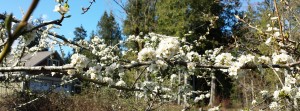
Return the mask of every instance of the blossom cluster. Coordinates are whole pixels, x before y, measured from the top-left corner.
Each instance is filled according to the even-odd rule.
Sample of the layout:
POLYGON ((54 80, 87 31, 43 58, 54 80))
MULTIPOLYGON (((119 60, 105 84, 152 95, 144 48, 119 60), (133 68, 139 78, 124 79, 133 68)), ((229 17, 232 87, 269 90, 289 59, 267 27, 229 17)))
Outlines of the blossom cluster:
POLYGON ((89 60, 86 56, 79 54, 73 54, 71 57, 71 62, 70 64, 66 64, 66 66, 75 66, 73 67, 77 70, 70 69, 69 71, 68 69, 68 74, 75 74, 76 70, 78 72, 82 72, 84 67, 85 68, 86 68, 89 62, 89 60))
POLYGON ((138 58, 140 61, 151 60, 155 59, 156 57, 159 58, 165 58, 169 59, 175 55, 179 50, 180 43, 179 42, 176 38, 172 38, 168 37, 169 38, 162 38, 162 39, 159 44, 157 49, 155 50, 152 48, 146 47, 141 50, 138 54, 138 58))
POLYGON ((58 3, 55 7, 53 11, 58 12, 63 15, 64 14, 66 14, 69 10, 69 6, 67 2, 64 3, 64 0, 56 0, 57 4, 58 3))
MULTIPOLYGON (((250 54, 246 55, 242 55, 236 59, 230 54, 232 53, 222 53, 217 56, 216 55, 215 61, 215 65, 220 66, 227 66, 229 67, 228 71, 231 76, 237 76, 238 70, 246 64, 250 62, 255 63, 263 64, 268 65, 272 63, 275 64, 285 64, 294 62, 292 57, 283 51, 281 52, 283 53, 279 54, 274 53, 272 56, 272 61, 270 57, 264 56, 257 57, 257 60, 256 57, 250 54)), ((222 71, 227 71, 222 69, 222 71)))

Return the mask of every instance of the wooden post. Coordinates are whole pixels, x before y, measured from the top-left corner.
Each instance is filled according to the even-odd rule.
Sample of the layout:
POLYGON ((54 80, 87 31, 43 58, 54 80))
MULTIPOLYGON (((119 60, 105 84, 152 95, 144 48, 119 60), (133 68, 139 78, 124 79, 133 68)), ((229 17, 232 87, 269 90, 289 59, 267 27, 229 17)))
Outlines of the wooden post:
POLYGON ((215 81, 216 77, 215 76, 215 72, 212 72, 211 75, 211 84, 210 97, 209 105, 207 106, 213 107, 215 102, 215 88, 216 86, 215 81))
MULTIPOLYGON (((184 89, 187 85, 187 83, 188 73, 186 72, 184 72, 184 89)), ((187 103, 187 99, 186 95, 182 98, 184 98, 184 105, 188 104, 187 103)))
MULTIPOLYGON (((179 106, 181 103, 181 94, 180 93, 181 87, 179 85, 178 89, 177 103, 179 106)), ((178 78, 179 83, 180 85, 181 79, 181 71, 179 71, 178 78)))

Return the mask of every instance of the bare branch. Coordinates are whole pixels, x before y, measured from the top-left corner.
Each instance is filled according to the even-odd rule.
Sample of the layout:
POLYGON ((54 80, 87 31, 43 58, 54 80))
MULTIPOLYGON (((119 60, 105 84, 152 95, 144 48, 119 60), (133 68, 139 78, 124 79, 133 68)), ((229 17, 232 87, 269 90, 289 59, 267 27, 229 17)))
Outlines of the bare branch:
POLYGON ((119 3, 118 1, 114 0, 113 1, 124 10, 127 15, 129 15, 129 13, 124 6, 119 3))
POLYGON ((82 10, 83 11, 82 14, 84 14, 89 10, 92 5, 92 4, 96 2, 97 1, 93 0, 91 1, 90 2, 90 3, 88 7, 86 8, 83 7, 82 10))
POLYGON ((38 25, 31 29, 21 33, 25 33, 32 32, 34 30, 36 30, 40 28, 51 24, 55 24, 61 26, 61 22, 63 21, 65 17, 62 15, 60 19, 51 21, 49 22, 42 23, 38 25))

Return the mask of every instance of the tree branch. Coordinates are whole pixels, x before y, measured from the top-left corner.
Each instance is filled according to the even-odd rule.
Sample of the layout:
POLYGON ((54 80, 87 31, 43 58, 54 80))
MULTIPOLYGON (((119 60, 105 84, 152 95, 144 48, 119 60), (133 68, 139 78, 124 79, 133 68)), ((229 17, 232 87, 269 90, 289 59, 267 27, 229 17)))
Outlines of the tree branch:
POLYGON ((74 76, 78 78, 79 80, 92 82, 93 83, 104 86, 109 86, 107 87, 114 88, 119 90, 130 91, 144 91, 141 89, 134 88, 122 87, 124 86, 109 85, 108 83, 102 82, 98 80, 92 79, 85 77, 80 74, 75 74, 74 76))
POLYGON ((65 70, 74 69, 74 67, 72 66, 42 66, 26 67, 19 66, 17 67, 0 67, 0 72, 11 72, 26 71, 44 71, 49 72, 47 71, 54 72, 65 72, 65 70))
MULTIPOLYGON (((65 70, 74 69, 75 69, 74 66, 35 66, 31 67, 0 67, 0 72, 8 72, 27 71, 42 71, 59 72, 64 72, 65 70)), ((283 65, 275 64, 270 65, 260 64, 257 65, 253 64, 245 64, 245 65, 240 68, 242 69, 254 69, 258 68, 258 65, 261 65, 262 68, 287 68, 294 67, 300 65, 300 61, 299 61, 292 63, 283 65)), ((130 64, 121 65, 120 67, 126 69, 130 69, 132 68, 144 66, 151 65, 151 63, 155 63, 152 61, 147 61, 145 62, 137 62, 130 64)), ((229 66, 209 65, 203 65, 200 63, 196 63, 196 68, 205 69, 227 69, 231 67, 229 66)), ((172 62, 168 62, 172 65, 181 65, 187 67, 187 63, 189 62, 179 61, 176 61, 172 62)), ((105 65, 103 69, 102 67, 102 70, 105 70, 105 65)), ((87 69, 88 68, 83 69, 86 71, 87 69)))
POLYGON ((86 8, 83 7, 82 10, 83 11, 82 14, 84 14, 89 10, 92 5, 92 4, 96 2, 97 1, 93 0, 91 1, 90 2, 90 3, 88 7, 86 8))
POLYGON ((37 5, 39 1, 40 0, 33 0, 33 3, 32 1, 31 5, 28 10, 24 17, 21 21, 19 25, 18 25, 16 29, 10 37, 9 35, 7 42, 5 44, 3 49, 0 54, 0 62, 2 63, 3 60, 6 55, 10 52, 11 48, 11 47, 13 43, 21 34, 22 29, 27 25, 27 21, 28 21, 31 15, 37 6, 37 5))

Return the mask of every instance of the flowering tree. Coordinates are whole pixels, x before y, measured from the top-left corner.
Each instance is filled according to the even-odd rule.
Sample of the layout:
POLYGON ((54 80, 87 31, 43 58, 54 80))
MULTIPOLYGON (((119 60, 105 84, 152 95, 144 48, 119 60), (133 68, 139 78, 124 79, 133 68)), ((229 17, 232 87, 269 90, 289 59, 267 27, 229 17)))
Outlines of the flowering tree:
MULTIPOLYGON (((106 44, 104 40, 96 36, 89 42, 84 40, 76 41, 67 40, 64 36, 56 34, 52 29, 61 25, 62 21, 69 17, 67 13, 69 9, 68 1, 60 0, 56 0, 57 4, 53 10, 61 14, 61 18, 48 22, 44 22, 34 26, 29 19, 29 18, 40 0, 33 0, 32 4, 24 16, 21 20, 15 18, 11 15, 0 15, 1 23, 0 28, 1 46, 0 61, 3 67, 0 67, 0 72, 31 71, 64 72, 68 73, 66 81, 77 79, 90 82, 96 86, 107 87, 123 91, 131 91, 136 93, 136 97, 140 99, 145 99, 148 103, 146 110, 150 110, 154 107, 166 102, 178 101, 179 103, 183 102, 184 109, 188 109, 190 105, 204 100, 210 98, 210 110, 219 110, 219 106, 214 104, 215 96, 216 71, 220 70, 234 80, 236 80, 248 74, 252 71, 257 71, 263 75, 267 69, 273 71, 266 74, 273 74, 275 79, 280 80, 277 89, 267 89, 263 90, 253 99, 251 109, 257 108, 262 109, 280 110, 285 109, 298 109, 300 94, 299 84, 296 82, 300 80, 298 72, 300 62, 297 57, 292 51, 297 49, 299 43, 289 38, 288 33, 284 29, 283 19, 276 8, 276 12, 274 15, 270 14, 270 21, 272 25, 267 25, 267 29, 261 29, 253 26, 242 18, 235 16, 238 20, 255 30, 265 37, 262 43, 273 49, 271 55, 263 55, 252 52, 247 53, 236 51, 236 53, 226 52, 227 46, 223 46, 212 50, 206 50, 204 54, 200 54, 191 50, 198 50, 185 40, 189 34, 183 37, 176 37, 163 35, 152 33, 137 35, 130 35, 126 41, 120 41, 114 46, 106 44), (71 57, 71 62, 63 66, 49 66, 25 67, 15 63, 13 67, 4 67, 11 63, 5 59, 9 53, 12 53, 14 61, 20 61, 24 52, 35 52, 54 45, 67 46, 77 49, 85 49, 90 51, 98 59, 90 60, 85 56, 75 52, 71 57), (207 78, 212 90, 199 91, 201 90, 194 91, 187 82, 191 75, 200 78, 207 78), (121 55, 113 53, 120 44, 125 44, 133 42, 143 46, 141 50, 128 49, 121 55), (129 82, 126 78, 126 71, 132 69, 138 69, 134 82, 129 82), (35 32, 41 35, 39 43, 35 46, 30 48, 26 47, 34 38, 35 32), (138 57, 130 61, 123 58, 128 54, 134 54, 138 57), (17 47, 11 51, 14 41, 19 41, 17 47)), ((198 45, 205 40, 206 35, 202 35, 199 39, 195 41, 198 45)), ((36 99, 18 106, 21 107, 30 103, 36 99)), ((212 17, 211 23, 213 24, 217 17, 212 17)), ((274 0, 274 5, 281 3, 274 0)), ((90 7, 84 9, 84 14, 90 7)))

